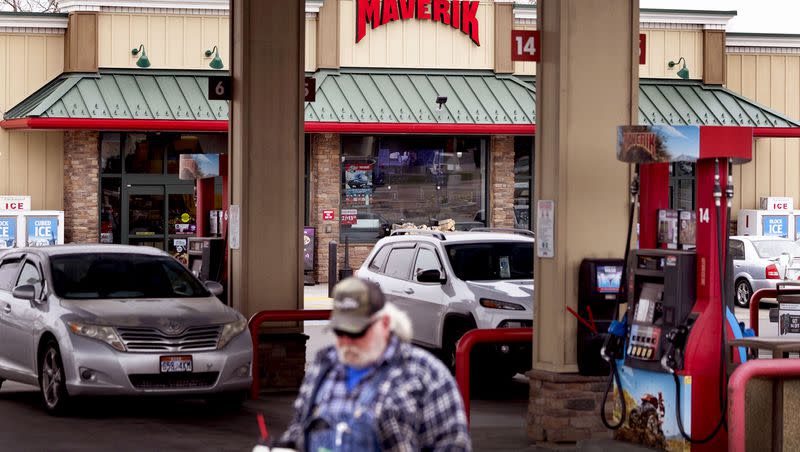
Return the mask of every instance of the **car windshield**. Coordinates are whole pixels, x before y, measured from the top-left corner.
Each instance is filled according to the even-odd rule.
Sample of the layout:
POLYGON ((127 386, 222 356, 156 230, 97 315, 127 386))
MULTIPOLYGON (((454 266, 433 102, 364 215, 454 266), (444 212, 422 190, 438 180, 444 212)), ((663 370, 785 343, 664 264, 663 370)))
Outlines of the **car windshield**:
POLYGON ((794 242, 789 241, 771 240, 760 240, 752 242, 758 254, 761 258, 775 258, 780 256, 785 253, 789 254, 791 258, 800 257, 800 245, 794 242))
POLYGON ((135 254, 111 253, 84 253, 80 254, 57 255, 49 258, 53 277, 53 290, 59 297, 67 299, 148 298, 177 298, 206 297, 210 295, 201 283, 189 273, 187 269, 170 257, 135 254))
POLYGON ((503 280, 512 279, 533 279, 533 242, 485 242, 482 243, 457 244, 446 246, 447 254, 456 276, 460 279, 467 281, 503 280))

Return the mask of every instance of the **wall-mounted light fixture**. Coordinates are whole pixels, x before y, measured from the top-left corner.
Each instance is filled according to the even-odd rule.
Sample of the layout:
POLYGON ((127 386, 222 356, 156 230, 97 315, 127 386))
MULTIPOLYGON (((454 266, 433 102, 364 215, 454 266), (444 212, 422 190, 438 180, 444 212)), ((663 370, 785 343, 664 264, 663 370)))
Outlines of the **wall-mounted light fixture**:
POLYGON ((204 54, 206 58, 210 58, 213 53, 215 55, 209 64, 210 67, 214 69, 223 69, 224 67, 223 61, 221 59, 219 53, 218 48, 216 45, 210 50, 206 50, 204 54))
POLYGON ((436 102, 438 105, 438 111, 441 111, 443 107, 447 102, 448 98, 445 96, 437 96, 436 101, 436 102))
POLYGON ((680 57, 677 62, 671 61, 668 62, 668 68, 671 69, 678 65, 683 60, 683 65, 681 69, 677 73, 678 76, 684 80, 689 78, 689 71, 686 65, 686 61, 684 57, 680 57))
POLYGON ((131 54, 134 56, 140 55, 135 64, 139 67, 143 68, 147 68, 151 66, 151 64, 143 44, 142 44, 137 48, 132 49, 131 54))

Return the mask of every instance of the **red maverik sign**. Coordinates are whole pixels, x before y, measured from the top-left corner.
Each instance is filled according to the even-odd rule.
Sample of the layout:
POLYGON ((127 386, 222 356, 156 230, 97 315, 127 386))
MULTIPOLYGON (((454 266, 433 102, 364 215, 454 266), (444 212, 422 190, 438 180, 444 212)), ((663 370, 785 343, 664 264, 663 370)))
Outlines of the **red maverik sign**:
POLYGON ((373 29, 391 22, 415 18, 419 20, 430 20, 448 25, 468 35, 476 45, 480 45, 479 36, 479 27, 477 16, 479 1, 456 0, 382 0, 357 0, 356 13, 357 17, 356 34, 356 44, 366 35, 366 26, 368 22, 373 29))

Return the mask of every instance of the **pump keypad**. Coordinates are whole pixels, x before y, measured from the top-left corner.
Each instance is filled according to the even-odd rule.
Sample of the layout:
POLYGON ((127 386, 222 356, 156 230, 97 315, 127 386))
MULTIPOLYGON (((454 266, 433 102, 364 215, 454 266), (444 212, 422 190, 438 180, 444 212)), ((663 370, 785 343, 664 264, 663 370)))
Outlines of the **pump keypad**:
POLYGON ((631 330, 627 353, 628 357, 635 358, 641 360, 658 360, 659 340, 661 333, 661 329, 654 326, 633 325, 631 330))

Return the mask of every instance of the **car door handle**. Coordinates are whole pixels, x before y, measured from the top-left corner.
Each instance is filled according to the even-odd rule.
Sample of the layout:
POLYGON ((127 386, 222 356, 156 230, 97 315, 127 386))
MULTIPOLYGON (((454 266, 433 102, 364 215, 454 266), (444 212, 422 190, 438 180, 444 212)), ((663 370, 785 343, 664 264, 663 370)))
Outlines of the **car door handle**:
POLYGON ((408 288, 403 291, 404 292, 407 294, 413 294, 414 292, 414 290, 410 288, 408 288))
POLYGON ((6 314, 7 314, 11 313, 12 309, 10 305, 7 304, 3 309, 6 314))

